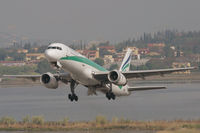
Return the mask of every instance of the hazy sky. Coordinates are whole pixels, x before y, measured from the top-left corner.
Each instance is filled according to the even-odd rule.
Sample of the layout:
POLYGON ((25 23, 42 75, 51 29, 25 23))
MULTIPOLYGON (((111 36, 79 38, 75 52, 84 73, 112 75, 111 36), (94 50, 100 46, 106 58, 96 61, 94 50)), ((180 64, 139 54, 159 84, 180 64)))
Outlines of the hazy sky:
POLYGON ((155 32, 159 30, 168 29, 191 30, 200 30, 200 0, 0 0, 0 32, 13 33, 17 35, 24 35, 30 38, 50 39, 55 40, 61 40, 65 41, 70 40, 101 40, 120 41, 137 36, 145 32, 155 32))

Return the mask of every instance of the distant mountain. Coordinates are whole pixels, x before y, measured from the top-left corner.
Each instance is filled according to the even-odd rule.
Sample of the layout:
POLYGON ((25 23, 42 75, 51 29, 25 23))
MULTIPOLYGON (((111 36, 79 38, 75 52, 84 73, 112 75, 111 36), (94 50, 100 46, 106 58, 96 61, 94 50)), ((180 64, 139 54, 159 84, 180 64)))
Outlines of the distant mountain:
POLYGON ((46 45, 53 41, 41 39, 35 39, 29 38, 25 36, 18 36, 14 34, 10 33, 0 32, 0 47, 7 47, 12 46, 14 42, 18 43, 22 43, 23 44, 27 42, 34 43, 36 43, 40 45, 46 45))

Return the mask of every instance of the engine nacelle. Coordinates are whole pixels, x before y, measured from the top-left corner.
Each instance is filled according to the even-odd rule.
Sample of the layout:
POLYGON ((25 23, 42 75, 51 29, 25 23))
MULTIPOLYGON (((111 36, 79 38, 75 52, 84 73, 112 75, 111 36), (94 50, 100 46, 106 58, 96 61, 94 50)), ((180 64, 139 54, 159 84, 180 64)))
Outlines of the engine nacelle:
POLYGON ((52 73, 48 72, 44 74, 42 74, 42 76, 40 78, 40 82, 46 87, 50 89, 54 89, 58 88, 58 81, 57 80, 52 73))
POLYGON ((120 72, 116 70, 111 71, 108 75, 108 77, 109 81, 117 85, 126 85, 127 84, 127 80, 124 75, 120 72))

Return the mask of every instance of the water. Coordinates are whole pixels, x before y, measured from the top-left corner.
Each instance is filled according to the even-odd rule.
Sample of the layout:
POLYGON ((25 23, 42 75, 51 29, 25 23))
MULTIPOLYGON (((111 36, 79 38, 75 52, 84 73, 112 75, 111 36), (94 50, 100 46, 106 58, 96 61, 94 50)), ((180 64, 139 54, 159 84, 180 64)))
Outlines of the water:
MULTIPOLYGON (((69 86, 65 86, 63 85, 56 90, 50 90, 42 86, 32 86, 18 87, 14 86, 10 87, 0 86, 0 117, 5 116, 11 116, 19 120, 20 120, 27 115, 31 116, 36 115, 43 115, 46 120, 60 120, 64 117, 68 117, 72 121, 81 121, 94 120, 97 115, 103 115, 110 119, 113 117, 119 117, 127 118, 133 120, 163 120, 186 119, 200 119, 200 83, 177 83, 175 84, 163 84, 169 88, 165 90, 156 90, 150 91, 136 92, 131 95, 127 97, 122 97, 118 98, 114 101, 108 101, 103 94, 99 93, 99 96, 87 96, 87 88, 80 86, 77 87, 76 91, 79 98, 79 102, 71 102, 68 100, 66 95, 70 92, 69 90, 69 86), (66 92, 66 88, 68 87, 66 92)), ((153 85, 161 85, 159 84, 150 84, 153 85)))

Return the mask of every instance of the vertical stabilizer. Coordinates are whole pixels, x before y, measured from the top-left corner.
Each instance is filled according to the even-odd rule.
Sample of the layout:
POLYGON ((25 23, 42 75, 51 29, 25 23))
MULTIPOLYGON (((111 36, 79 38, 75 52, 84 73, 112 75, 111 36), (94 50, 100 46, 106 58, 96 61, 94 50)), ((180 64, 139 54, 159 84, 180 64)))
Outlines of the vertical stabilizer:
POLYGON ((130 68, 131 58, 132 51, 129 47, 128 49, 123 60, 121 65, 119 71, 124 71, 122 72, 129 71, 130 68))

